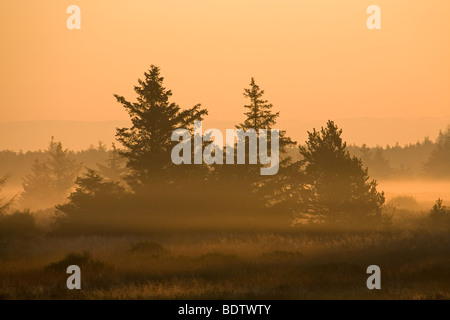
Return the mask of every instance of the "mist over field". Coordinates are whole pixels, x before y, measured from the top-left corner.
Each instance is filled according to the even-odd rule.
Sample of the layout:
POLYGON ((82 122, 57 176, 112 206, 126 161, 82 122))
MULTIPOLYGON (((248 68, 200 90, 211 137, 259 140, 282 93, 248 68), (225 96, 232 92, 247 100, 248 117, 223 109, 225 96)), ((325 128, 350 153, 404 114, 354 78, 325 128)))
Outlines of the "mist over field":
MULTIPOLYGON (((427 137, 422 137, 418 142, 403 145, 397 144, 380 147, 381 143, 371 147, 367 147, 366 156, 362 150, 366 145, 349 144, 349 149, 351 153, 363 159, 363 164, 368 167, 370 176, 377 180, 379 187, 385 194, 387 202, 394 198, 404 196, 413 197, 417 203, 413 209, 425 211, 429 210, 437 198, 450 199, 450 177, 446 177, 445 173, 441 176, 427 174, 425 166, 437 144, 427 137), (371 157, 378 152, 381 157, 375 163, 371 157)), ((100 139, 95 142, 87 144, 89 148, 82 148, 80 143, 77 148, 71 148, 75 141, 91 141, 94 133, 104 127, 114 134, 116 125, 128 125, 127 121, 119 121, 115 122, 105 122, 99 127, 97 123, 85 124, 83 129, 75 122, 69 125, 63 121, 57 126, 46 123, 47 131, 43 130, 38 136, 32 138, 43 142, 32 141, 26 138, 28 145, 42 145, 38 150, 29 150, 17 148, 6 148, 0 151, 0 164, 3 173, 9 173, 8 183, 3 186, 2 193, 6 198, 10 198, 23 192, 23 178, 30 174, 32 164, 35 159, 45 159, 49 139, 54 131, 60 136, 67 136, 69 143, 63 143, 71 155, 85 168, 92 168, 97 169, 99 164, 106 165, 113 139, 100 139), (77 135, 71 131, 78 132, 81 136, 77 135)), ((296 149, 292 148, 288 154, 295 160, 302 159, 296 149)), ((226 125, 222 122, 210 121, 217 124, 217 129, 226 125)), ((34 124, 41 129, 41 122, 34 124)), ((35 207, 32 209, 48 209, 43 207, 35 207)), ((25 123, 18 129, 23 130, 25 123)), ((13 126, 6 126, 11 131, 13 126)), ((300 145, 303 140, 297 140, 300 145)), ((7 130, 3 126, 0 130, 7 130)), ((347 136, 344 130, 343 136, 347 136)), ((56 124, 60 122, 52 122, 56 124)))

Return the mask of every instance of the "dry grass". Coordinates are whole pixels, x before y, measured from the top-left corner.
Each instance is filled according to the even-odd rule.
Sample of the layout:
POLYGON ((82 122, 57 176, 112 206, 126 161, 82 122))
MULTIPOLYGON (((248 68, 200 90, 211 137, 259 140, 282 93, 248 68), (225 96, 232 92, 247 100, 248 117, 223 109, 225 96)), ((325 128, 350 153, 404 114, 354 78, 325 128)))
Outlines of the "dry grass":
POLYGON ((26 239, 6 240, 0 241, 0 298, 7 299, 450 299, 450 233, 438 233, 405 231, 363 232, 287 231, 283 232, 270 232, 162 233, 143 236, 77 237, 72 238, 52 237, 41 237, 26 239), (82 290, 68 290, 65 286, 67 275, 64 266, 77 257, 81 260, 82 290), (382 272, 382 289, 371 291, 366 288, 366 267, 373 264, 380 265, 382 272), (81 254, 86 251, 90 253, 82 259, 72 253, 81 254))

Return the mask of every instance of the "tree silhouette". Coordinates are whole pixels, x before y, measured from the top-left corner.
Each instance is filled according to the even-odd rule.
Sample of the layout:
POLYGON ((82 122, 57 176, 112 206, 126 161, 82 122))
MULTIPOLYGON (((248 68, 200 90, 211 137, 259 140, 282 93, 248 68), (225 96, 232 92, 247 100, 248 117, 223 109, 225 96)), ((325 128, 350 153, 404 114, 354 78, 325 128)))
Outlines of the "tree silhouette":
POLYGON ((383 193, 379 193, 376 189, 377 184, 375 180, 369 181, 368 170, 363 168, 362 161, 358 158, 350 155, 346 148, 346 144, 341 137, 342 132, 332 121, 328 121, 327 126, 319 131, 308 132, 308 138, 306 145, 298 147, 303 158, 302 163, 303 187, 303 195, 301 211, 299 218, 300 222, 326 223, 344 225, 372 224, 381 222, 383 217, 381 211, 385 199, 383 193))
POLYGON ((112 145, 112 149, 109 153, 109 158, 105 160, 107 165, 97 164, 99 170, 99 174, 103 177, 108 181, 120 181, 126 173, 125 163, 125 159, 121 156, 120 157, 119 151, 116 147, 114 143, 112 145))
POLYGON ((46 162, 42 162, 37 159, 35 159, 31 167, 31 173, 23 178, 23 182, 22 185, 24 190, 20 198, 20 202, 23 207, 32 208, 38 207, 39 208, 43 208, 48 207, 55 203, 53 201, 54 196, 52 193, 54 188, 53 183, 49 169, 46 162))
POLYGON ((68 149, 63 149, 61 141, 55 142, 53 137, 52 137, 49 148, 49 158, 47 164, 53 180, 54 188, 57 197, 65 197, 72 186, 73 186, 75 179, 81 168, 81 164, 78 163, 69 153, 68 149))
POLYGON ((36 234, 38 230, 34 217, 29 210, 21 211, 15 210, 9 214, 5 215, 0 212, 0 237, 25 237, 30 236, 36 234))
POLYGON ((262 99, 264 92, 256 83, 252 76, 250 84, 250 88, 245 88, 243 94, 246 98, 250 100, 250 104, 243 107, 249 110, 244 113, 247 117, 244 122, 235 127, 240 128, 247 130, 250 129, 254 129, 258 134, 258 129, 267 129, 271 128, 276 124, 276 120, 279 116, 279 112, 273 113, 271 109, 272 109, 273 105, 266 100, 262 99))
POLYGON ((145 72, 145 80, 138 79, 138 85, 133 88, 138 95, 137 102, 129 102, 123 96, 115 95, 116 99, 127 110, 132 122, 132 126, 128 128, 117 128, 116 137, 127 150, 119 153, 127 159, 127 166, 131 171, 126 180, 135 190, 141 186, 147 186, 171 180, 169 175, 170 169, 174 167, 171 160, 171 151, 176 142, 171 141, 172 132, 179 128, 192 128, 194 120, 202 120, 208 110, 200 109, 200 103, 189 109, 183 110, 175 103, 168 100, 173 94, 163 86, 164 78, 160 76, 160 69, 152 64, 148 72, 145 72))
POLYGON ((438 178, 446 177, 450 177, 450 125, 445 132, 441 131, 440 132, 436 141, 435 146, 430 155, 426 163, 424 164, 425 170, 430 176, 438 178))
POLYGON ((81 164, 76 161, 66 148, 64 150, 61 142, 56 142, 52 136, 47 152, 48 157, 45 162, 40 161, 36 159, 32 165, 30 174, 23 178, 23 191, 20 197, 20 202, 22 207, 33 208, 46 208, 54 205, 59 202, 64 200, 74 183, 76 177, 81 168, 81 164))
POLYGON ((371 175, 380 178, 387 178, 391 176, 393 171, 390 164, 389 160, 385 158, 382 147, 377 147, 370 149, 364 144, 359 148, 361 159, 364 165, 368 167, 371 175))
POLYGON ((450 212, 447 208, 447 207, 443 205, 443 200, 439 198, 438 198, 436 202, 430 212, 430 217, 434 223, 441 224, 446 222, 450 222, 450 212))
MULTIPOLYGON (((249 104, 243 106, 248 110, 243 114, 247 117, 243 122, 236 126, 237 129, 242 129, 247 130, 251 129, 255 130, 257 135, 259 136, 259 130, 264 129, 268 130, 273 129, 276 124, 277 120, 280 115, 280 112, 273 113, 272 111, 273 105, 263 98, 265 91, 260 88, 256 83, 252 76, 250 84, 250 88, 245 88, 243 95, 249 100, 249 104)), ((285 153, 285 148, 295 144, 290 138, 286 136, 286 131, 280 129, 279 136, 280 153, 285 153)), ((270 143, 270 134, 267 139, 270 143)))
POLYGON ((389 160, 384 157, 383 150, 381 147, 377 147, 374 149, 374 153, 373 155, 371 165, 367 164, 373 175, 377 177, 383 178, 387 178, 391 176, 392 174, 392 168, 391 168, 389 160))
POLYGON ((84 176, 76 178, 76 189, 69 195, 67 203, 57 205, 56 223, 61 228, 65 228, 69 227, 77 231, 82 231, 83 228, 89 226, 95 227, 111 225, 118 216, 124 217, 129 203, 125 200, 127 196, 126 190, 118 182, 112 181, 106 181, 97 173, 93 169, 88 169, 84 176))
MULTIPOLYGON (((215 177, 217 180, 215 190, 223 190, 219 192, 226 200, 222 202, 221 209, 234 214, 238 213, 243 219, 245 215, 249 218, 252 216, 257 219, 269 212, 268 208, 276 204, 285 203, 285 194, 281 194, 285 189, 287 169, 290 163, 290 159, 285 152, 287 148, 295 144, 286 134, 284 130, 279 130, 279 151, 281 156, 278 173, 270 176, 262 176, 260 172, 261 164, 249 164, 250 155, 249 140, 245 139, 245 165, 224 165, 216 166, 215 177), (236 204, 239 204, 239 210, 237 210, 236 204)), ((259 139, 259 130, 263 129, 267 130, 267 148, 269 152, 272 141, 270 131, 276 124, 280 113, 272 111, 273 105, 264 98, 264 91, 256 83, 254 78, 251 79, 249 88, 245 88, 243 94, 249 103, 244 105, 245 110, 244 115, 246 117, 242 123, 236 125, 236 129, 241 129, 245 131, 251 130, 255 130, 256 134, 259 139)), ((276 212, 278 216, 282 217, 281 207, 273 208, 272 212, 276 212)), ((236 161, 237 148, 235 143, 234 152, 234 156, 236 161)), ((259 152, 259 145, 257 144, 257 152, 259 152)), ((289 220, 285 217, 284 222, 289 220)))

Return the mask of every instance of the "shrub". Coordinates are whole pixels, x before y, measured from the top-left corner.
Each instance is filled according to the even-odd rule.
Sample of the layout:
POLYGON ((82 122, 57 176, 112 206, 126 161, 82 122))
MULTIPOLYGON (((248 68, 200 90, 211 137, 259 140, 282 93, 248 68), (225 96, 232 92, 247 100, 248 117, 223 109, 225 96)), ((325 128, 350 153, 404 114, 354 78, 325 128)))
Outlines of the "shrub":
POLYGON ((86 268, 92 271, 100 270, 105 269, 105 264, 98 260, 93 259, 91 255, 88 251, 84 251, 82 254, 76 253, 70 253, 62 259, 60 261, 49 264, 45 269, 48 271, 57 271, 66 270, 67 267, 71 265, 76 265, 82 268, 86 268))
POLYGON ((170 251, 166 249, 160 244, 156 242, 142 241, 133 245, 130 249, 130 253, 137 254, 139 254, 156 258, 170 254, 170 251))
POLYGON ((34 217, 28 209, 24 211, 16 211, 11 214, 4 215, 0 215, 0 237, 22 236, 26 236, 35 235, 39 231, 36 225, 34 217))

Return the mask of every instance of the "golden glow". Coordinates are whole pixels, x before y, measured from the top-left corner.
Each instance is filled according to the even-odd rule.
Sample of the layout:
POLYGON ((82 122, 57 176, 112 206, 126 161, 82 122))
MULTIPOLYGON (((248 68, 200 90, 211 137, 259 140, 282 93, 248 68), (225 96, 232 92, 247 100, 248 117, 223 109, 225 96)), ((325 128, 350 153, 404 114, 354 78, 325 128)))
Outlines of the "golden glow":
MULTIPOLYGON (((190 106, 199 102, 209 109, 211 121, 220 119, 235 123, 242 120, 243 90, 252 75, 266 92, 266 96, 281 112, 280 127, 287 124, 291 136, 298 140, 309 127, 299 127, 291 122, 296 119, 318 119, 321 125, 328 119, 364 117, 393 118, 450 117, 450 1, 444 0, 430 2, 424 1, 307 0, 303 1, 236 0, 218 1, 200 0, 141 1, 79 0, 82 20, 82 30, 67 30, 66 25, 66 9, 72 2, 59 0, 31 1, 16 0, 0 2, 1 71, 0 121, 35 120, 47 119, 97 121, 127 119, 125 111, 114 101, 113 92, 133 98, 132 87, 151 63, 160 66, 168 87, 174 91, 174 100, 183 106, 190 106), (371 3, 381 6, 382 30, 368 30, 366 26, 367 8, 371 3)), ((373 132, 374 141, 396 143, 392 133, 373 132)), ((412 143, 423 136, 421 132, 436 135, 438 128, 421 128, 419 136, 409 128, 412 143)), ((349 127, 348 140, 359 142, 356 128, 349 127)))

